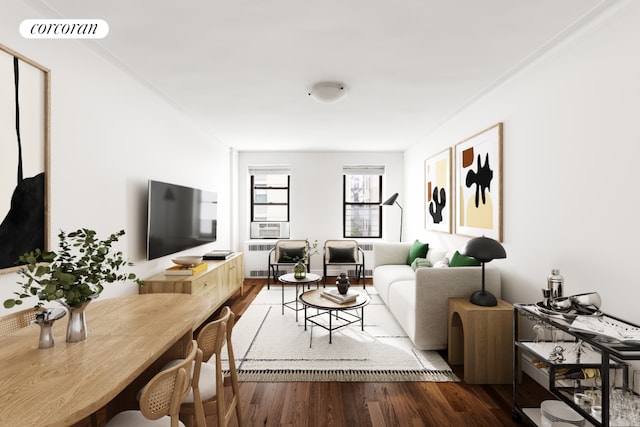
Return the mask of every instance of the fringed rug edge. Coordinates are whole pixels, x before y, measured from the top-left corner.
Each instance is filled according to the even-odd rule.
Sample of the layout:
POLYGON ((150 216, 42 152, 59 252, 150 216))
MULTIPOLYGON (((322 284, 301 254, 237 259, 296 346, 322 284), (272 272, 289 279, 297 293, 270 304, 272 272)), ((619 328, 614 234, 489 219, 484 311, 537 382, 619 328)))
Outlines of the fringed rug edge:
POLYGON ((306 370, 238 370, 238 378, 240 382, 459 382, 460 380, 452 371, 448 370, 432 371, 416 370, 306 370))

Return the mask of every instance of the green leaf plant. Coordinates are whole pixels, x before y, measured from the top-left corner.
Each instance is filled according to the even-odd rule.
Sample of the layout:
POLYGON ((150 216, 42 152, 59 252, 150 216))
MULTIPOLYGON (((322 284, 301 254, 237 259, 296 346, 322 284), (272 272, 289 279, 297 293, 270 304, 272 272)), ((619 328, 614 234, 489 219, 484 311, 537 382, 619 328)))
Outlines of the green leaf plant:
POLYGON ((125 273, 123 269, 134 264, 124 259, 122 252, 114 250, 112 245, 125 234, 124 230, 111 234, 106 240, 99 240, 94 230, 83 228, 69 233, 62 231, 58 234, 59 240, 59 252, 36 250, 20 255, 19 261, 22 265, 18 272, 23 279, 17 282, 22 290, 13 293, 17 296, 4 301, 4 308, 10 308, 23 303, 22 299, 36 296, 39 301, 33 308, 40 309, 47 301, 64 300, 68 306, 74 307, 98 296, 103 290, 103 284, 132 280, 141 285, 142 281, 132 273, 125 273))

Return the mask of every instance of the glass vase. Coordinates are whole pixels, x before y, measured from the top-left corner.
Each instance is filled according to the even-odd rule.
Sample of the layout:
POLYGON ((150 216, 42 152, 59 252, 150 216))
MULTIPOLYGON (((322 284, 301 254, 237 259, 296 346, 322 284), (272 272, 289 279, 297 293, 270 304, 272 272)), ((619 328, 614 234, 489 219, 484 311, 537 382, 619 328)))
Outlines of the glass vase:
POLYGON ((299 261, 295 264, 294 269, 294 275, 295 279, 302 279, 306 278, 307 269, 305 264, 301 261, 299 261))

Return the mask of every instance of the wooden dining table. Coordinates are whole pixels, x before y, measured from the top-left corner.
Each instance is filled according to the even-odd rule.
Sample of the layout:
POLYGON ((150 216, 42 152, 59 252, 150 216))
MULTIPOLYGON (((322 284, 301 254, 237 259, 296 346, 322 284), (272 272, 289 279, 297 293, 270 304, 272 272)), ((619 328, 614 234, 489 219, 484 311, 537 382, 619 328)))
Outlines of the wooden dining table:
POLYGON ((92 301, 86 309, 88 336, 85 341, 70 343, 65 341, 68 316, 58 320, 54 324, 54 346, 47 349, 38 349, 40 327, 34 324, 8 335, 0 337, 0 426, 101 426, 116 413, 126 409, 137 408, 136 394, 168 361, 184 356, 193 337, 193 330, 208 318, 211 304, 206 300, 190 294, 140 294, 92 301))

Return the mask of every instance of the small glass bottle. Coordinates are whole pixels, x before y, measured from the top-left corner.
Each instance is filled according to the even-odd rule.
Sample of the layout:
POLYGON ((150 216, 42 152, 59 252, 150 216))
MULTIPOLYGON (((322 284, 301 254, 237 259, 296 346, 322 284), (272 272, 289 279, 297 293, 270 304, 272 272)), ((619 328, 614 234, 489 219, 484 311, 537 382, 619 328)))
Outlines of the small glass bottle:
POLYGON ((553 269, 551 275, 549 275, 547 280, 548 284, 548 288, 550 292, 550 298, 554 299, 555 298, 559 298, 563 296, 563 284, 564 280, 562 275, 560 275, 559 269, 553 269))

